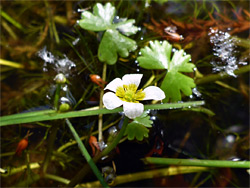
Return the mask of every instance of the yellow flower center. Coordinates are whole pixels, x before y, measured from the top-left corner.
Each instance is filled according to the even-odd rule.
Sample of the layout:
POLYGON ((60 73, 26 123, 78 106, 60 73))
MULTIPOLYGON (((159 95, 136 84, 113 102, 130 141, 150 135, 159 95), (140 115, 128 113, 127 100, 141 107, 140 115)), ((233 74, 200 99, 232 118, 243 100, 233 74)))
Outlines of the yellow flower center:
POLYGON ((143 100, 145 97, 145 92, 142 91, 142 89, 137 91, 137 86, 134 84, 128 84, 130 85, 125 85, 117 87, 116 93, 116 97, 117 96, 122 100, 128 102, 138 103, 139 100, 143 100))

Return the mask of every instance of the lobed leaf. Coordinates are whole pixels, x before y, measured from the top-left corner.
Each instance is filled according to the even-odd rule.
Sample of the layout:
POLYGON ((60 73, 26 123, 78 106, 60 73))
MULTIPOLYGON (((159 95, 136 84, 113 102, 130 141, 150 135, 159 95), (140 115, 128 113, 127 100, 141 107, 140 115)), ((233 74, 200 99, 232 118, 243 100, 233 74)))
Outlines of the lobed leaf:
POLYGON ((171 60, 171 56, 172 46, 166 41, 161 42, 157 41, 150 42, 150 47, 146 47, 141 50, 141 56, 137 58, 140 66, 147 69, 166 69, 167 73, 161 85, 161 89, 165 92, 166 98, 162 101, 167 102, 170 100, 173 102, 180 101, 181 99, 181 91, 187 96, 192 95, 192 89, 196 86, 193 79, 181 73, 182 72, 192 72, 195 65, 189 62, 192 56, 184 54, 184 50, 175 51, 173 56, 171 60))
POLYGON ((132 39, 125 37, 136 33, 138 31, 138 27, 134 26, 135 20, 131 19, 127 20, 126 18, 120 19, 118 23, 113 23, 115 15, 115 8, 110 3, 106 3, 104 6, 98 2, 93 9, 93 13, 86 11, 82 13, 82 18, 79 22, 80 27, 87 30, 98 31, 106 31, 104 34, 98 49, 98 57, 101 61, 111 65, 115 64, 118 58, 118 54, 122 57, 127 57, 130 51, 134 51, 137 47, 136 42, 132 39))
POLYGON ((194 88, 196 86, 193 79, 189 77, 178 72, 168 72, 163 81, 160 88, 164 91, 166 98, 162 101, 166 102, 170 100, 173 101, 181 101, 181 91, 187 96, 191 95, 192 93, 192 88, 194 88))
POLYGON ((140 124, 137 123, 133 121, 134 122, 129 123, 127 126, 126 130, 124 134, 127 135, 128 135, 128 140, 134 140, 135 138, 140 141, 142 141, 144 137, 148 137, 148 133, 149 131, 144 125, 140 124))
POLYGON ((145 48, 141 49, 141 56, 137 58, 138 61, 140 66, 143 68, 148 69, 168 69, 169 63, 170 63, 170 59, 172 47, 167 41, 164 41, 162 44, 157 40, 153 42, 151 40, 150 44, 150 48, 146 46, 145 48))
POLYGON ((129 36, 133 34, 137 33, 138 29, 139 28, 133 25, 135 22, 135 20, 134 19, 130 19, 128 20, 124 19, 124 21, 119 23, 115 25, 116 30, 117 29, 123 34, 127 36, 129 36))
POLYGON ((140 124, 146 127, 152 127, 152 125, 153 121, 151 119, 150 121, 150 116, 148 115, 146 111, 144 111, 142 115, 138 117, 135 118, 133 122, 138 123, 136 124, 140 124))
POLYGON ((98 3, 94 6, 93 11, 93 15, 92 13, 88 11, 84 11, 81 16, 81 20, 79 22, 80 27, 84 28, 83 29, 95 31, 103 31, 109 28, 112 24, 115 14, 115 7, 113 7, 110 3, 106 3, 104 7, 101 3, 98 3))
POLYGON ((116 63, 118 57, 117 53, 118 54, 122 57, 126 57, 129 55, 129 51, 134 51, 137 47, 136 42, 133 40, 124 36, 121 34, 116 30, 108 29, 105 33, 99 46, 98 53, 98 59, 99 57, 100 61, 105 62, 110 65, 112 65, 116 63))

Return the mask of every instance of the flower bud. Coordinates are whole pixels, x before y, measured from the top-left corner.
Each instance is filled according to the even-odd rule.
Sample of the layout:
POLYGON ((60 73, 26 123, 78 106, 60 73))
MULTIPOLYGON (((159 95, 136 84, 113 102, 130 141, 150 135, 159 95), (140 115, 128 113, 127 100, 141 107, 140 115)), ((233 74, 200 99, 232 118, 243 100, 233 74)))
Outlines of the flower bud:
POLYGON ((59 107, 59 112, 65 112, 69 110, 70 109, 70 105, 66 103, 62 103, 59 107))
POLYGON ((66 83, 66 77, 61 73, 60 73, 56 75, 54 79, 55 80, 57 84, 62 84, 66 83))

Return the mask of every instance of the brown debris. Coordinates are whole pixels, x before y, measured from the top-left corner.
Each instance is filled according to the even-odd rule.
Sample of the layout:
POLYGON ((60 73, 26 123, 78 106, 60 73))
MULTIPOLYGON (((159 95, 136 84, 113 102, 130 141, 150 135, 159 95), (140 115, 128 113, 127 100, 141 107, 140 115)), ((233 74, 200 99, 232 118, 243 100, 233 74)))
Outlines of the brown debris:
POLYGON ((211 27, 215 27, 223 31, 230 29, 233 29, 228 33, 231 35, 238 33, 244 32, 250 28, 250 23, 249 19, 250 17, 250 13, 246 10, 239 9, 238 13, 234 10, 231 11, 235 14, 235 15, 237 19, 233 20, 226 16, 226 13, 221 14, 217 13, 216 14, 219 18, 220 19, 215 19, 209 12, 209 20, 204 20, 192 18, 192 23, 182 22, 177 20, 171 19, 165 20, 161 20, 158 22, 152 18, 152 20, 151 18, 152 24, 146 24, 145 22, 144 26, 148 29, 158 34, 163 38, 173 42, 186 43, 188 43, 194 40, 197 40, 202 37, 206 36, 209 31, 211 27), (176 34, 184 36, 184 40, 175 40, 176 38, 171 37, 170 38, 168 33, 164 32, 165 27, 177 27, 176 34))

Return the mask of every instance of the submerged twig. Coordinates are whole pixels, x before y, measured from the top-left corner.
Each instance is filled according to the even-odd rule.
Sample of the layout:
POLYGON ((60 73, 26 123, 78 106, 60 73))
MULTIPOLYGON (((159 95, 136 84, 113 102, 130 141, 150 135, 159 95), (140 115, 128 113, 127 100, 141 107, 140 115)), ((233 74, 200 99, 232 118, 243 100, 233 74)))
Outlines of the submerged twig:
POLYGON ((47 150, 44 161, 43 162, 42 172, 45 173, 46 173, 49 163, 50 162, 53 150, 53 147, 55 142, 58 129, 58 128, 60 124, 56 124, 52 126, 51 129, 51 133, 49 137, 48 143, 47 150))
MULTIPOLYGON (((138 181, 147 179, 151 179, 159 177, 170 176, 181 174, 194 173, 198 172, 209 171, 209 168, 203 167, 171 167, 167 168, 159 169, 144 171, 146 172, 140 172, 129 174, 121 175, 116 177, 112 185, 114 186, 126 183, 138 181)), ((83 184, 79 184, 78 186, 75 187, 100 187, 100 183, 97 181, 88 183, 83 184)))

